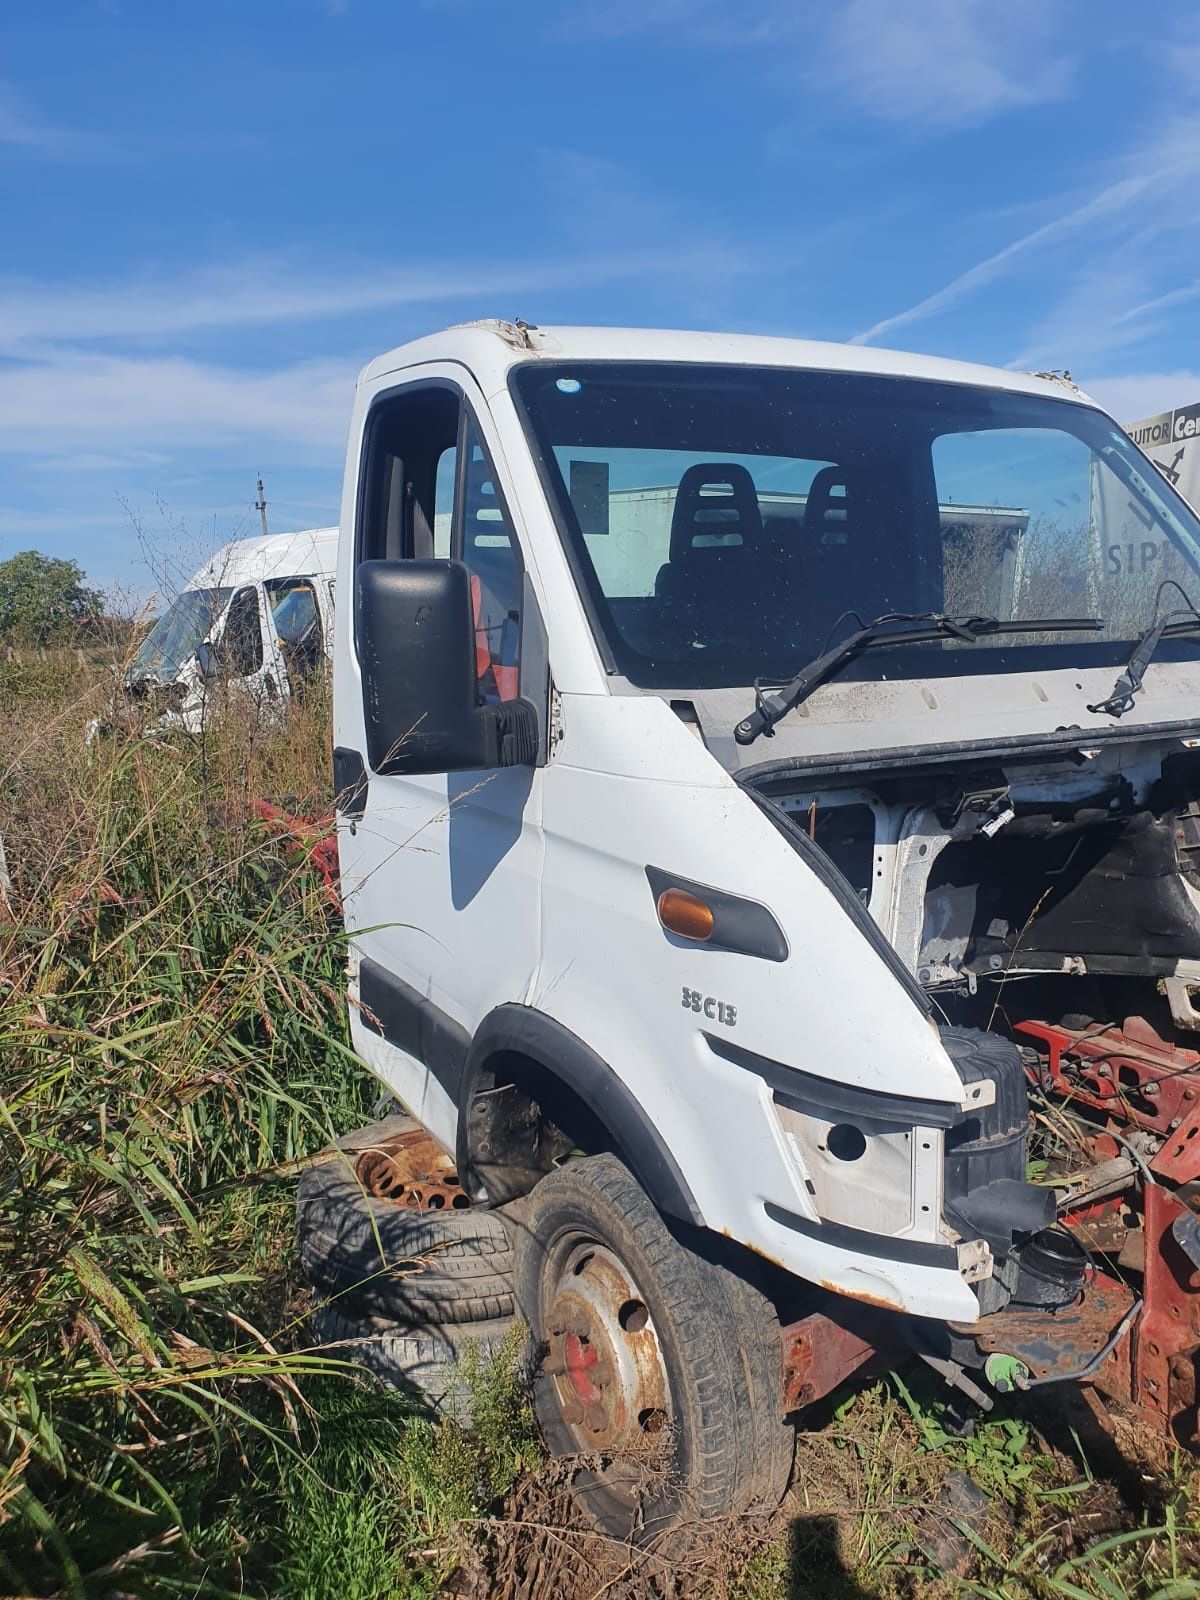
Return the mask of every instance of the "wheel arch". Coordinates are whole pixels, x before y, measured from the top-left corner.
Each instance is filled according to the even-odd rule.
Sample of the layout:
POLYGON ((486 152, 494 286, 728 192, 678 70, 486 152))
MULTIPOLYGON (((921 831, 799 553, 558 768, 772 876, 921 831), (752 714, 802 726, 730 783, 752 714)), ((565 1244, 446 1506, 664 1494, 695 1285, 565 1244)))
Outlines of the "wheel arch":
POLYGON ((612 1067, 566 1026, 534 1008, 508 1002, 487 1014, 472 1038, 460 1083, 456 1159, 466 1187, 499 1202, 524 1194, 574 1148, 583 1145, 589 1155, 609 1148, 623 1160, 659 1211, 701 1227, 703 1217, 670 1148, 640 1102, 612 1067))

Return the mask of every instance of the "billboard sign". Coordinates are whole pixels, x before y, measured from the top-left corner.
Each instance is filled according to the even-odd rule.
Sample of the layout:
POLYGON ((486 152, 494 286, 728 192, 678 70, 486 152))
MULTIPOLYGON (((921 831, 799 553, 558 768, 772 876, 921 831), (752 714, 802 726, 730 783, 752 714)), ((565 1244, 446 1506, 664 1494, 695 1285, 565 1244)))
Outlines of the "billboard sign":
POLYGON ((1200 508, 1200 403, 1196 403, 1126 425, 1126 430, 1135 443, 1156 463, 1162 473, 1194 508, 1200 508))

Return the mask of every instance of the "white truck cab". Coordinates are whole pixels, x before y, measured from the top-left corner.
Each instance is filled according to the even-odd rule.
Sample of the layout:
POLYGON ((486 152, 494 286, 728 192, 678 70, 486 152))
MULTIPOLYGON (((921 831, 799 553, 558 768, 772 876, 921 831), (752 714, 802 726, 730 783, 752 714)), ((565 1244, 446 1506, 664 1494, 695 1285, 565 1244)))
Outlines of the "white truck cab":
POLYGON ((266 710, 284 703, 332 654, 334 579, 338 539, 336 527, 236 540, 220 548, 193 576, 146 635, 125 674, 125 691, 161 710, 161 727, 200 733, 214 684, 238 685, 266 710))
MULTIPOLYGON (((541 1359, 537 1414, 556 1449, 621 1449, 668 1418, 683 1441, 677 1467, 703 1503, 708 1437, 681 1351, 708 1309, 665 1288, 679 1248, 834 1335, 865 1311, 893 1313, 964 1393, 982 1394, 985 1359, 1001 1353, 1020 1383, 1083 1375, 1098 1351, 1136 1364, 1136 1304, 1062 1238, 1095 1185, 1027 1181, 1029 1095, 1067 1084, 1086 1117, 1079 1148, 1142 1218, 1151 1202, 1183 1216, 1200 1142, 1171 1158, 1181 1130, 1200 1131, 1200 1099, 1164 1101, 1152 1073, 1196 1041, 1200 918, 1200 522, 1114 422, 1067 382, 867 348, 739 336, 490 323, 454 328, 379 357, 357 381, 342 508, 334 694, 341 881, 351 947, 351 1034, 364 1060, 440 1141, 478 1201, 530 1206, 523 1301, 541 1359), (1088 1289, 1098 1332, 1048 1369, 1040 1324, 1088 1289), (659 1224, 614 1213, 615 1171, 629 1174, 659 1224), (1129 1077, 1102 1082, 1088 1042, 1105 1033, 1129 1077)), ((754 1402, 779 1414, 823 1392, 808 1326, 808 1367, 785 1338, 783 1392, 754 1402)), ((718 1499, 748 1504, 763 1446, 744 1434, 718 1499)), ((625 1489, 595 1478, 597 1517, 625 1528, 625 1489)), ((719 1316, 714 1338, 745 1352, 760 1335, 719 1316)), ((1166 1378, 1151 1402, 1165 1416, 1181 1410, 1166 1378)))

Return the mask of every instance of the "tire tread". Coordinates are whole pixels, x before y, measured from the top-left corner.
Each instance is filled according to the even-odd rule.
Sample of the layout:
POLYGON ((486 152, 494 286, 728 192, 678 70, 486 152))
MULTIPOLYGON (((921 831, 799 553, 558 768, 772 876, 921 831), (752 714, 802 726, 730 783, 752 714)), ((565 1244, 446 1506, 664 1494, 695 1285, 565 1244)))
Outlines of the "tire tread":
POLYGON ((310 1283, 323 1292, 337 1294, 349 1307, 406 1322, 469 1323, 494 1321, 513 1315, 513 1250, 504 1220, 498 1213, 477 1206, 465 1211, 417 1212, 365 1194, 352 1169, 343 1161, 329 1161, 305 1170, 299 1182, 296 1207, 297 1248, 302 1268, 310 1283))

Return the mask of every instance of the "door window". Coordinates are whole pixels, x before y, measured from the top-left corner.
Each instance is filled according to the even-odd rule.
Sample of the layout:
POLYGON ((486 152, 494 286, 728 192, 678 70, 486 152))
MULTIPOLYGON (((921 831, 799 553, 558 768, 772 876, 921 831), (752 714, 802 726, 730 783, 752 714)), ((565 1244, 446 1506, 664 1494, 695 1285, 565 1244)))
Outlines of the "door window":
POLYGON ((510 519, 496 486, 493 469, 482 445, 474 419, 469 417, 465 431, 461 557, 470 572, 476 636, 476 668, 481 700, 485 703, 515 699, 518 693, 521 610, 523 571, 510 519))
POLYGON ((251 586, 238 590, 231 602, 220 644, 219 659, 224 675, 230 678, 250 677, 261 669, 263 660, 262 640, 257 593, 251 586))
POLYGON ((289 679, 293 687, 309 679, 316 673, 323 659, 323 645, 321 624, 315 589, 309 579, 285 579, 268 582, 267 587, 274 626, 289 679))
POLYGON ((1160 521, 1113 472, 1104 457, 1079 438, 1052 428, 992 428, 943 434, 934 440, 932 451, 939 511, 945 609, 951 612, 982 611, 1002 618, 1098 615, 1106 621, 1102 637, 1118 640, 1133 638, 1155 613, 1156 596, 1164 579, 1194 586, 1195 572, 1160 521))
POLYGON ((442 387, 410 390, 379 403, 369 424, 358 546, 358 559, 460 558, 470 571, 478 689, 482 704, 510 700, 518 695, 523 570, 514 531, 476 422, 453 391, 442 387))
POLYGON ((451 555, 454 504, 458 469, 458 448, 456 443, 443 450, 438 458, 435 475, 434 507, 432 537, 432 554, 435 559, 447 559, 451 555))
POLYGON ((460 413, 459 396, 450 388, 422 386, 381 401, 372 412, 368 428, 358 544, 358 559, 428 559, 449 554, 449 537, 460 413))

